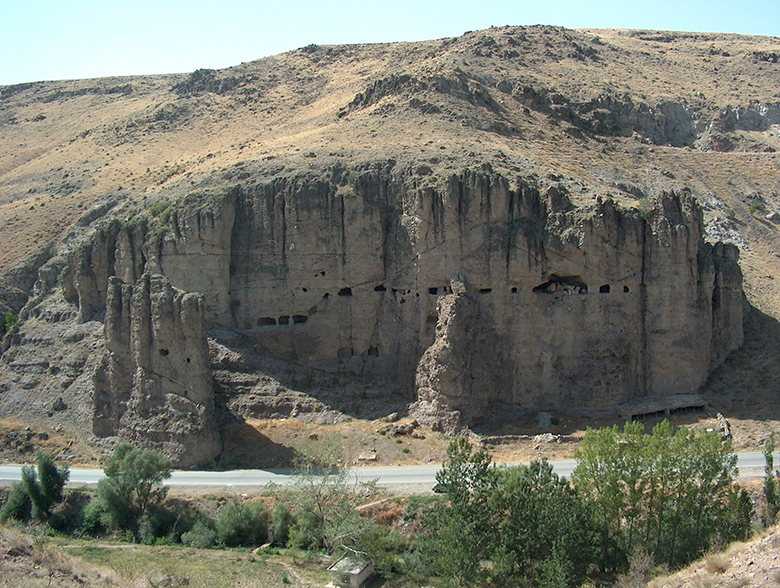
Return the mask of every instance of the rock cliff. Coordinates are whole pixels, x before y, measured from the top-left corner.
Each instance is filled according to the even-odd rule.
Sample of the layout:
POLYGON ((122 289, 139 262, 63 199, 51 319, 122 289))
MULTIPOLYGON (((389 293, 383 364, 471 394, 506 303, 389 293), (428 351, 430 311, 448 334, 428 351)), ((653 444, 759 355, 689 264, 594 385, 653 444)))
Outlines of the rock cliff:
POLYGON ((205 332, 203 295, 174 290, 165 276, 144 274, 132 287, 113 277, 108 280, 106 304, 105 331, 106 352, 94 378, 93 432, 99 437, 117 436, 140 445, 154 447, 169 456, 180 468, 201 464, 217 455, 221 448, 218 429, 214 414, 214 397, 205 332))
POLYGON ((142 212, 129 222, 109 221, 75 254, 63 286, 79 309, 80 318, 105 315, 106 355, 95 378, 93 431, 98 435, 117 435, 163 448, 185 465, 219 452, 214 415, 214 388, 211 373, 232 347, 255 358, 270 358, 320 373, 369 375, 373 386, 411 402, 416 413, 450 429, 474 423, 498 407, 565 410, 611 406, 637 398, 696 392, 712 370, 743 342, 741 274, 735 246, 704 243, 702 212, 690 194, 666 194, 649 210, 623 209, 607 198, 577 209, 561 186, 540 187, 531 177, 510 181, 486 167, 450 176, 441 182, 394 168, 392 160, 356 172, 338 168, 315 174, 252 181, 230 188, 195 191, 171 205, 164 221, 142 212), (208 358, 207 336, 212 337, 212 366, 208 358))
MULTIPOLYGON (((311 46, 223 70, 164 76, 34 83, 2 88, 0 153, 0 285, 0 334, 0 416, 55 421, 93 431, 102 448, 121 438, 164 450, 180 464, 209 463, 220 451, 219 436, 235 419, 291 416, 327 423, 350 417, 373 419, 398 412, 450 430, 538 411, 607 412, 606 407, 698 391, 719 364, 722 384, 753 419, 753 405, 775 405, 770 360, 755 359, 772 345, 746 347, 761 369, 735 367, 725 358, 742 343, 743 291, 753 308, 776 318, 780 302, 777 174, 780 167, 778 39, 715 34, 561 29, 560 27, 499 27, 434 41, 352 46, 311 46)), ((763 323, 747 320, 753 338, 765 336, 763 323)))

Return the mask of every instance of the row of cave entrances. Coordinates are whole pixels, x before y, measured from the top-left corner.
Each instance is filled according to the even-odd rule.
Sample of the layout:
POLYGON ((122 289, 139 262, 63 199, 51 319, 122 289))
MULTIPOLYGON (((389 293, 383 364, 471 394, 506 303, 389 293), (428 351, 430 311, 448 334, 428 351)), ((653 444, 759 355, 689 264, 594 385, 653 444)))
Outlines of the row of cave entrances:
MULTIPOLYGON (((553 274, 548 281, 533 288, 534 293, 551 293, 561 292, 569 294, 588 294, 588 286, 577 276, 558 276, 553 274)), ((264 327, 282 325, 291 325, 307 323, 308 315, 281 315, 278 319, 274 317, 259 317, 256 323, 258 327, 264 327)), ((435 295, 451 293, 451 289, 447 287, 431 287, 427 289, 429 295, 435 295)), ((351 288, 346 287, 339 290, 338 297, 353 297, 351 288)), ((612 290, 609 284, 599 286, 599 293, 606 294, 612 290)), ((374 288, 374 292, 386 292, 387 288, 382 284, 374 288)), ((479 290, 480 295, 492 293, 492 288, 484 288, 479 290)), ((516 295, 519 291, 518 287, 511 287, 511 293, 516 295)), ((624 285, 622 289, 625 294, 630 292, 629 286, 624 285)), ((412 295, 412 290, 403 291, 401 296, 412 295)), ((322 298, 327 299, 331 296, 327 292, 322 298)), ((395 294, 399 292, 394 287, 391 291, 395 294)), ((400 303, 405 304, 405 298, 401 297, 400 303)), ((429 318, 428 323, 435 322, 429 318)), ((419 292, 414 295, 419 297, 419 292)), ((304 287, 304 292, 308 291, 304 287)))
MULTIPOLYGON (((578 276, 560 276, 552 274, 547 281, 533 288, 533 292, 552 294, 558 292, 562 292, 568 294, 588 294, 588 285, 578 276)), ((599 293, 603 294, 607 294, 611 292, 611 288, 609 284, 604 284, 599 287, 599 293)), ((623 293, 630 293, 630 287, 624 284, 623 289, 623 293)), ((517 288, 513 288, 511 292, 516 293, 517 288)))

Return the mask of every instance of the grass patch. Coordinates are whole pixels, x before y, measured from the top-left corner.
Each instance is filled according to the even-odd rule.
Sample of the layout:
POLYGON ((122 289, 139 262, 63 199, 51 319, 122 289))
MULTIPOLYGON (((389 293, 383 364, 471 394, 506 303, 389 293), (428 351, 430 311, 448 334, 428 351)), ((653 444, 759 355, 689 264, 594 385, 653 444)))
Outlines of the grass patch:
POLYGON ((131 582, 147 580, 151 585, 164 581, 176 585, 186 585, 192 588, 231 588, 238 585, 256 588, 270 588, 283 584, 285 576, 289 580, 291 567, 295 574, 315 583, 323 579, 326 566, 322 566, 322 571, 311 565, 298 566, 299 559, 290 555, 272 556, 253 556, 250 550, 205 550, 176 546, 150 546, 77 540, 58 540, 60 548, 71 557, 80 559, 91 565, 112 571, 124 580, 131 582))

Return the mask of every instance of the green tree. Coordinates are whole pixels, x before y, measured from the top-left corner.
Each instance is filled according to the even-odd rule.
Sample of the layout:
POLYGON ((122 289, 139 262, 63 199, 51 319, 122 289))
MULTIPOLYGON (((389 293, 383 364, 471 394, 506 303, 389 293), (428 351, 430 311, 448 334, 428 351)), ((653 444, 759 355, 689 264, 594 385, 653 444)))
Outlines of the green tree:
POLYGON ((361 537, 372 525, 367 518, 360 517, 357 508, 361 501, 362 494, 373 491, 370 485, 353 483, 350 469, 345 463, 342 449, 336 437, 328 437, 321 440, 307 442, 295 451, 294 461, 297 471, 293 497, 296 522, 290 530, 290 543, 297 547, 315 549, 324 548, 330 553, 339 550, 352 550, 361 537))
POLYGON ((111 525, 116 528, 129 528, 152 506, 160 504, 166 496, 167 490, 161 483, 171 475, 171 465, 167 457, 154 450, 141 450, 127 443, 119 443, 106 463, 104 470, 106 478, 100 481, 97 488, 99 505, 105 512, 111 525))
POLYGON ((551 465, 545 461, 534 461, 530 465, 498 470, 499 478, 492 506, 498 513, 496 520, 499 530, 496 550, 492 558, 499 576, 518 577, 529 584, 570 586, 580 584, 584 579, 590 564, 595 561, 593 515, 572 486, 554 473, 551 465))
POLYGON ((664 562, 673 568, 682 565, 701 555, 716 542, 747 535, 749 524, 745 518, 745 495, 735 491, 736 461, 730 442, 711 432, 696 433, 686 428, 675 429, 665 420, 653 428, 652 435, 644 435, 644 427, 640 423, 627 424, 622 432, 617 428, 588 431, 577 453, 578 465, 572 477, 577 489, 592 503, 600 533, 601 566, 606 569, 625 569, 627 558, 637 546, 644 546, 657 562, 664 562))
POLYGON ((29 497, 32 505, 32 516, 36 519, 43 522, 47 520, 50 513, 51 508, 62 500, 64 486, 69 477, 69 471, 67 467, 58 468, 49 454, 44 452, 38 452, 37 471, 30 467, 22 467, 22 486, 29 497))
POLYGON ((764 495, 766 504, 766 516, 765 525, 770 526, 775 524, 778 511, 780 511, 780 489, 777 482, 778 474, 774 469, 774 463, 775 437, 773 431, 765 443, 763 454, 765 459, 764 495))
POLYGON ((415 559, 418 575, 435 575, 444 579, 446 583, 458 586, 471 586, 485 576, 483 562, 489 558, 495 548, 497 539, 496 512, 491 501, 496 495, 498 478, 496 469, 492 467, 490 455, 483 449, 475 451, 467 439, 462 437, 450 442, 447 453, 447 459, 436 477, 437 487, 444 491, 447 500, 438 502, 424 516, 422 522, 424 530, 420 535, 415 559))
POLYGON ((47 522, 52 508, 63 500, 63 488, 69 477, 69 469, 65 466, 58 468, 49 454, 44 452, 39 452, 37 458, 37 469, 30 467, 23 467, 21 473, 21 483, 14 486, 12 493, 8 501, 0 513, 0 522, 11 518, 22 521, 28 520, 30 516, 41 522, 47 522))

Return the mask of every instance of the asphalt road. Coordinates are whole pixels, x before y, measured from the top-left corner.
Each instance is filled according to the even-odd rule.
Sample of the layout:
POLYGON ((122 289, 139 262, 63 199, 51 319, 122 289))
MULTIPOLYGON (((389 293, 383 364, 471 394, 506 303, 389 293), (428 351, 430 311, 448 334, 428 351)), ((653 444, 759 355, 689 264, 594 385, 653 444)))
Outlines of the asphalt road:
MULTIPOLYGON (((240 486, 263 486, 268 484, 287 485, 294 483, 295 478, 291 471, 245 470, 232 470, 230 471, 173 471, 171 478, 164 483, 170 486, 219 486, 223 487, 240 486)), ((380 486, 387 487, 410 485, 434 484, 436 472, 440 469, 440 465, 419 466, 361 467, 352 470, 357 480, 363 482, 376 480, 380 486)), ((764 459, 761 452, 737 453, 740 479, 744 480, 764 476, 764 459)), ((104 477, 102 469, 70 468, 70 484, 85 485, 95 484, 104 477)), ((0 465, 0 482, 13 482, 21 480, 21 465, 0 465)), ((555 472, 559 475, 568 477, 576 465, 574 460, 551 461, 555 472)), ((780 452, 775 452, 775 464, 780 465, 780 452)))

